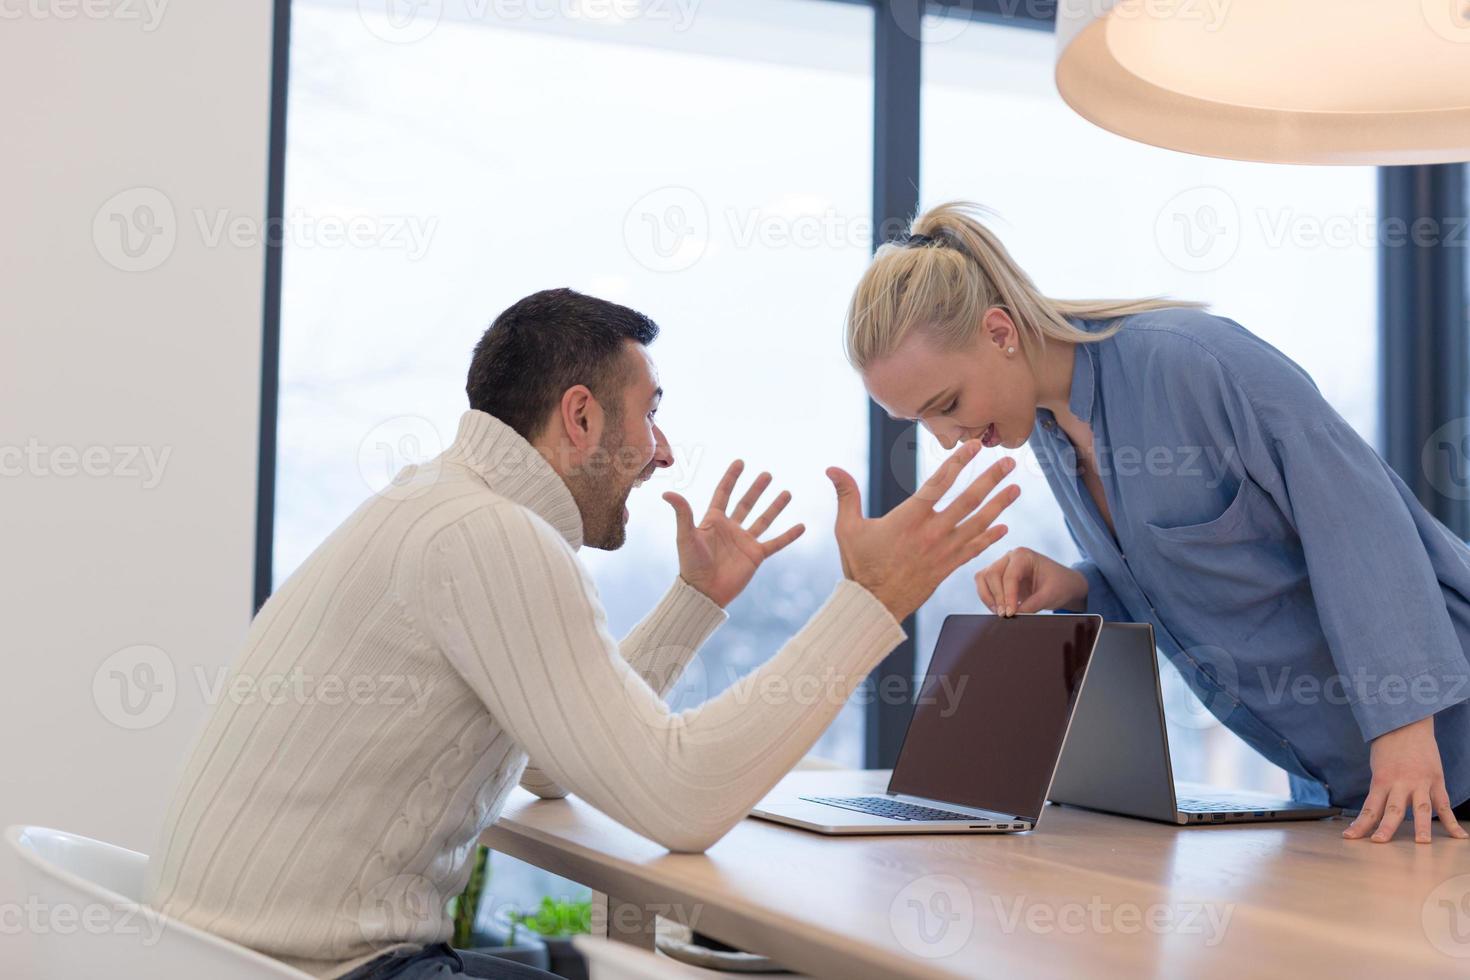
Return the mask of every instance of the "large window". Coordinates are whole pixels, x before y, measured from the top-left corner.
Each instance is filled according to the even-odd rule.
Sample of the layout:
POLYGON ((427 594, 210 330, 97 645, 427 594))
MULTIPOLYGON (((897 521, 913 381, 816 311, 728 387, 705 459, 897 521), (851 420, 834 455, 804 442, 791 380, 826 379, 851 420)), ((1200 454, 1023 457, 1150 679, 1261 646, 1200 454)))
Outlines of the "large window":
MULTIPOLYGON (((868 258, 871 148, 871 11, 849 4, 705 0, 687 22, 679 5, 650 5, 647 18, 489 21, 445 13, 432 23, 375 14, 368 5, 298 1, 294 8, 285 216, 306 229, 337 221, 362 233, 336 247, 288 231, 284 271, 276 578, 281 581, 362 498, 408 461, 438 452, 454 435, 471 348, 492 317, 513 301, 538 289, 566 285, 643 310, 664 330, 652 349, 666 394, 659 418, 674 447, 677 463, 634 494, 628 544, 616 555, 585 551, 616 633, 631 627, 661 596, 677 574, 672 513, 659 494, 677 488, 701 510, 731 458, 745 458, 749 475, 768 468, 795 495, 784 522, 804 521, 808 534, 765 567, 672 697, 678 707, 712 696, 767 657, 812 614, 841 575, 832 534, 833 493, 822 469, 837 463, 866 480, 866 396, 839 354, 842 303, 868 258)), ((862 710, 854 703, 815 750, 850 765, 862 764, 862 710)))
MULTIPOLYGON (((1204 301, 1276 346, 1310 372, 1326 397, 1371 443, 1377 430, 1376 185, 1372 168, 1287 167, 1207 159, 1146 146, 1109 134, 1078 117, 1057 96, 1052 78, 1054 37, 1049 33, 949 19, 928 21, 925 49, 921 155, 924 204, 954 199, 975 200, 995 210, 994 228, 1044 293, 1061 299, 1164 296, 1204 301)), ((978 609, 972 574, 1014 546, 1025 545, 1069 564, 1079 557, 1029 448, 1016 452, 1022 497, 1006 517, 1009 537, 947 583, 919 615, 920 657, 926 656, 945 614, 978 609)), ((1163 672, 1176 768, 1179 778, 1285 790, 1285 776, 1220 726, 1167 664, 1163 672)), ((930 473, 945 453, 926 432, 919 438, 921 471, 930 473)), ((996 457, 988 451, 974 465, 977 471, 996 457)))

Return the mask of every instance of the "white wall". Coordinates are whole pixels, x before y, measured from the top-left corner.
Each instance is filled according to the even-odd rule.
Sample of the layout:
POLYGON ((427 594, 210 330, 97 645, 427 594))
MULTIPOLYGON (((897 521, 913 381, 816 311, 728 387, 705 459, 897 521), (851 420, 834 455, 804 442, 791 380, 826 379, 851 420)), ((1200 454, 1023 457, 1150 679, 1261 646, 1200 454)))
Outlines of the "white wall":
MULTIPOLYGON (((0 825, 21 822, 53 825, 148 851, 177 771, 206 712, 194 671, 227 665, 244 637, 251 609, 263 267, 258 235, 265 202, 272 15, 269 0, 0 0, 0 271, 0 715, 0 825), (142 644, 154 669, 153 698, 142 715, 128 715, 119 679, 147 679, 114 653, 142 644), (134 258, 120 250, 119 219, 164 229, 134 258), (234 236, 210 242, 219 215, 244 220, 234 236)), ((0 902, 11 901, 13 866, 0 855, 0 902)), ((146 695, 134 685, 132 708, 146 695)))

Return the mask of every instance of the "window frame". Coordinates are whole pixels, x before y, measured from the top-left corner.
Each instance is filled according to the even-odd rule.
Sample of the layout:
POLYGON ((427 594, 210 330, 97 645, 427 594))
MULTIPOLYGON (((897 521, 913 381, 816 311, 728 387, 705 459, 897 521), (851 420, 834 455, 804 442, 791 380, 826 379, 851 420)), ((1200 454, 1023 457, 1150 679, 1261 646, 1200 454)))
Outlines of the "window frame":
MULTIPOLYGON (((1470 504, 1437 490, 1421 462, 1421 451, 1440 426, 1470 414, 1470 314, 1467 310, 1466 164, 1379 167, 1379 228, 1392 221, 1408 229, 1428 218, 1440 232, 1427 241, 1387 245, 1380 235, 1378 295, 1381 445, 1384 456, 1431 512, 1462 538, 1470 534, 1470 504)), ((1030 30, 1054 31, 1056 0, 816 0, 864 4, 873 10, 873 249, 899 234, 919 204, 923 13, 937 12, 1030 30)), ((253 608, 257 613, 272 591, 281 336, 281 298, 291 12, 291 0, 274 0, 266 212, 269 235, 265 243, 253 608)), ((896 760, 910 713, 919 635, 915 616, 904 621, 907 637, 868 678, 874 693, 865 708, 864 756, 868 768, 890 768, 896 760)), ((868 413, 870 458, 867 505, 870 514, 885 514, 911 494, 918 472, 918 445, 911 423, 896 422, 870 400, 868 413)))

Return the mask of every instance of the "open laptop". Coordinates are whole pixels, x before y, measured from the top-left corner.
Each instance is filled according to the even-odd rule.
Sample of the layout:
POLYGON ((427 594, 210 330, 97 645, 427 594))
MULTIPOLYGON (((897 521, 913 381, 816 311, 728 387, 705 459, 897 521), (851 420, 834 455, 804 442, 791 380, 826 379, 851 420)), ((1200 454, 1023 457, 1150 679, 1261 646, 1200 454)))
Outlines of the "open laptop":
POLYGON ((1207 824, 1313 819, 1336 815, 1340 808, 1312 805, 1248 791, 1224 791, 1197 784, 1174 783, 1152 626, 1145 624, 1108 623, 1104 626, 1089 672, 1086 691, 1079 701, 1050 795, 1053 802, 1187 826, 1207 824))
POLYGON ((805 797, 767 797, 751 815, 827 834, 997 833, 1031 830, 1038 823, 1102 624, 1100 616, 1059 614, 1003 618, 987 615, 950 615, 944 622, 886 792, 880 795, 857 792, 805 797))

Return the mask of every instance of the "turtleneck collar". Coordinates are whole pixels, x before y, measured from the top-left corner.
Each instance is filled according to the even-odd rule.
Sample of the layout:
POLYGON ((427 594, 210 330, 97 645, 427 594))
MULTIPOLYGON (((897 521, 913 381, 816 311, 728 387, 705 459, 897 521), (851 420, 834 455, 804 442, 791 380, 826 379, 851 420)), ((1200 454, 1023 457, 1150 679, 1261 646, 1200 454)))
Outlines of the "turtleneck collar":
POLYGON ((443 455, 447 459, 461 463, 481 477, 493 491, 531 510, 556 529, 574 550, 580 548, 584 536, 581 515, 568 487, 539 451, 509 426, 488 413, 472 409, 462 414, 455 440, 443 455))

